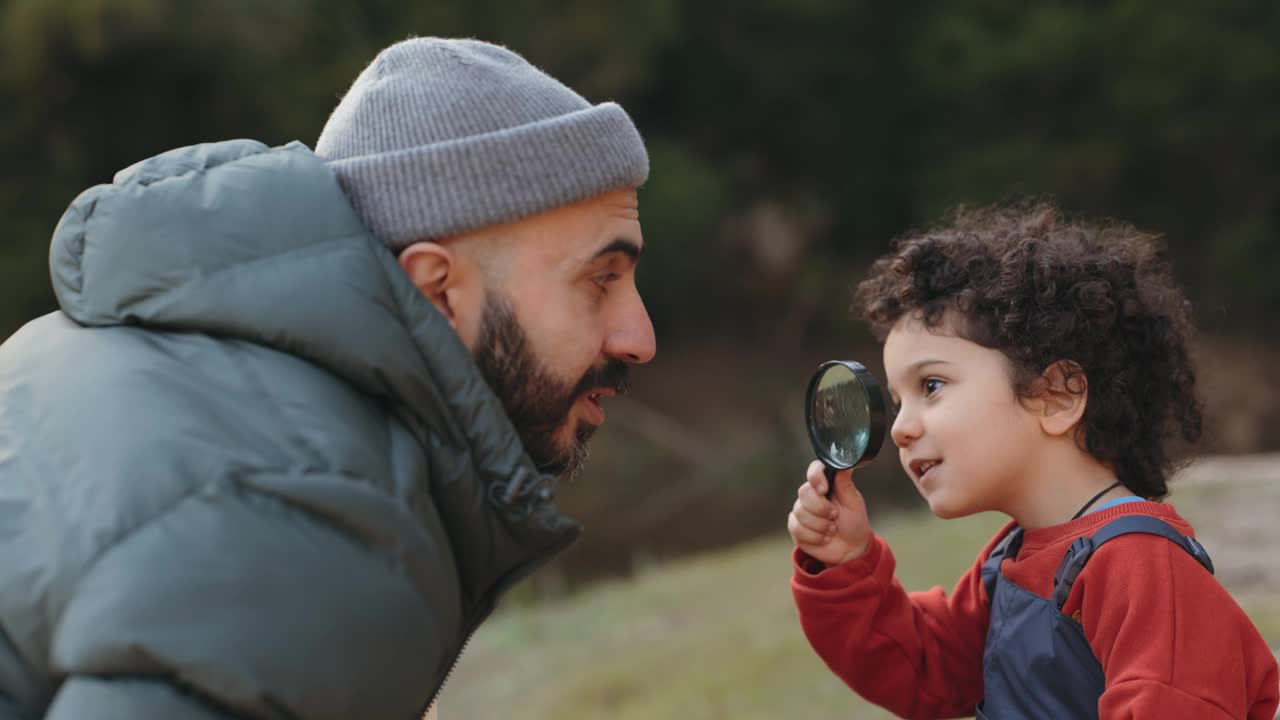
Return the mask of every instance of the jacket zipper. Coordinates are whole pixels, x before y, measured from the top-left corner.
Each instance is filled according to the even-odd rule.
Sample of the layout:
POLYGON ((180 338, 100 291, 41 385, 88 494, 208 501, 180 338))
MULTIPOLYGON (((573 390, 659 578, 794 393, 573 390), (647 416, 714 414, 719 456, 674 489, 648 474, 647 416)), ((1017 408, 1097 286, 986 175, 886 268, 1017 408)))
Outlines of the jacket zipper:
POLYGON ((428 701, 424 708, 417 714, 419 719, 424 718, 430 711, 434 705, 440 694, 454 672, 475 632, 478 628, 480 624, 475 624, 466 634, 460 648, 454 657, 445 675, 436 690, 428 701))
MULTIPOLYGON (((482 611, 476 621, 468 624, 469 628, 445 675, 433 694, 418 714, 419 719, 423 718, 432 708, 455 670, 475 633, 496 607, 496 599, 504 592, 573 542, 577 536, 573 533, 527 562, 515 568, 493 585, 493 589, 481 604, 482 611)), ((522 466, 517 471, 509 484, 498 484, 491 486, 490 501, 508 510, 515 505, 515 501, 527 497, 537 501, 550 501, 553 496, 551 488, 541 486, 551 478, 544 476, 535 476, 535 481, 527 486, 523 483, 532 473, 522 466)), ((524 508, 526 516, 532 512, 532 502, 524 508)))
POLYGON ((559 552, 569 545, 574 538, 570 537, 567 541, 559 543, 548 549, 537 558, 521 565, 495 584, 495 589, 486 600, 484 604, 485 609, 477 621, 469 624, 469 628, 444 677, 431 697, 418 714, 418 718, 424 717, 433 706, 458 665, 466 649, 478 628, 491 614, 496 604, 495 599, 512 584, 509 580, 514 577, 522 578, 527 576, 528 572, 559 552))

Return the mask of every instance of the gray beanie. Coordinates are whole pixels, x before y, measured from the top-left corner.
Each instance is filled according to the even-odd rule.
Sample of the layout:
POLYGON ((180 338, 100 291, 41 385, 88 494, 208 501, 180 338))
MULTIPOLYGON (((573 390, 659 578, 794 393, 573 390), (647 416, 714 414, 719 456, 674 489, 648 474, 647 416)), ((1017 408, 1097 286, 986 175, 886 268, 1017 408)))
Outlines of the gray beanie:
POLYGON ((512 221, 618 189, 637 188, 647 179, 649 163, 642 139, 627 113, 614 102, 593 106, 580 95, 505 48, 474 40, 415 38, 385 48, 359 76, 333 112, 317 141, 315 152, 335 172, 348 198, 373 234, 395 252, 418 240, 443 238, 475 228, 512 221))

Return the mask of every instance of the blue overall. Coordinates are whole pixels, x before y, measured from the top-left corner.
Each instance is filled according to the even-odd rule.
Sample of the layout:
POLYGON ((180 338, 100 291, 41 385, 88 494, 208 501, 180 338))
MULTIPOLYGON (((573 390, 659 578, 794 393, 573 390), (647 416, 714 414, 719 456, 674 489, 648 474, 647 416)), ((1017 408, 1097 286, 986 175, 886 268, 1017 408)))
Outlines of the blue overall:
POLYGON ((1105 688, 1105 675, 1080 625, 1060 612, 1077 577, 1095 550, 1113 538, 1130 533, 1144 533, 1163 536, 1183 548, 1212 573, 1212 561, 1199 543, 1159 519, 1141 515, 1126 515, 1112 521, 1090 536, 1074 540, 1055 575, 1053 598, 1045 599, 1007 580, 1000 571, 1001 560, 1015 557, 1021 545, 1022 530, 1016 527, 993 551, 981 569, 991 606, 984 656, 984 698, 976 709, 976 718, 996 720, 1062 718, 1098 718, 1098 701, 1105 688))

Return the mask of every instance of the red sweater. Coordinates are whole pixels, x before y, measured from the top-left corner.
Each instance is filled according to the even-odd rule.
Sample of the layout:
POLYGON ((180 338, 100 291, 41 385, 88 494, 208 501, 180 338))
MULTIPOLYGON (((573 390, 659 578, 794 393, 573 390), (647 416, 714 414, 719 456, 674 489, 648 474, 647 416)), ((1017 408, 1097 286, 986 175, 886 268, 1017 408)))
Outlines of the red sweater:
MULTIPOLYGON (((1131 533, 1112 540, 1096 551, 1075 583, 1062 612, 1079 622, 1106 675, 1106 688, 1099 702, 1100 718, 1192 718, 1272 720, 1280 698, 1276 658, 1249 619, 1220 584, 1184 550, 1163 537, 1131 533)), ((797 549, 792 587, 804 633, 823 661, 858 694, 902 717, 924 719, 972 715, 983 694, 983 653, 989 617, 988 598, 981 579, 981 566, 997 542, 1013 527, 1009 524, 989 542, 949 596, 940 588, 908 594, 894 576, 895 559, 884 540, 874 535, 866 553, 843 565, 829 568, 797 549)), ((1003 561, 1002 571, 1009 581, 1049 599, 1053 576, 1072 539, 1091 534, 1113 518, 1141 513, 1165 520, 1184 535, 1195 532, 1169 505, 1134 501, 1093 513, 1061 525, 1027 532, 1016 559, 1003 561)))

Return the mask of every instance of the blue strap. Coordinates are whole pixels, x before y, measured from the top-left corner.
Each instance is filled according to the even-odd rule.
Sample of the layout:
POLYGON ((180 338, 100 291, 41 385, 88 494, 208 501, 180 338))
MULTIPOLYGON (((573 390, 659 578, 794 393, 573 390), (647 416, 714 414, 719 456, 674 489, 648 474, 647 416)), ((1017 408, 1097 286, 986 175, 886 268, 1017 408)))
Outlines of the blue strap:
POLYGON ((995 547, 984 562, 981 569, 982 579, 989 599, 994 596, 995 586, 1000 573, 1000 566, 1004 558, 1016 556, 1022 544, 1023 530, 1019 527, 1014 527, 995 547))
POLYGON ((1089 537, 1077 538, 1068 549, 1054 577, 1054 594, 1052 600, 1056 607, 1061 611, 1076 579, 1094 552, 1106 542, 1125 534, 1142 533, 1165 537, 1185 550, 1212 574, 1214 570, 1211 559, 1201 544, 1193 538, 1181 534, 1166 522, 1147 515, 1128 515, 1113 520, 1089 537))

